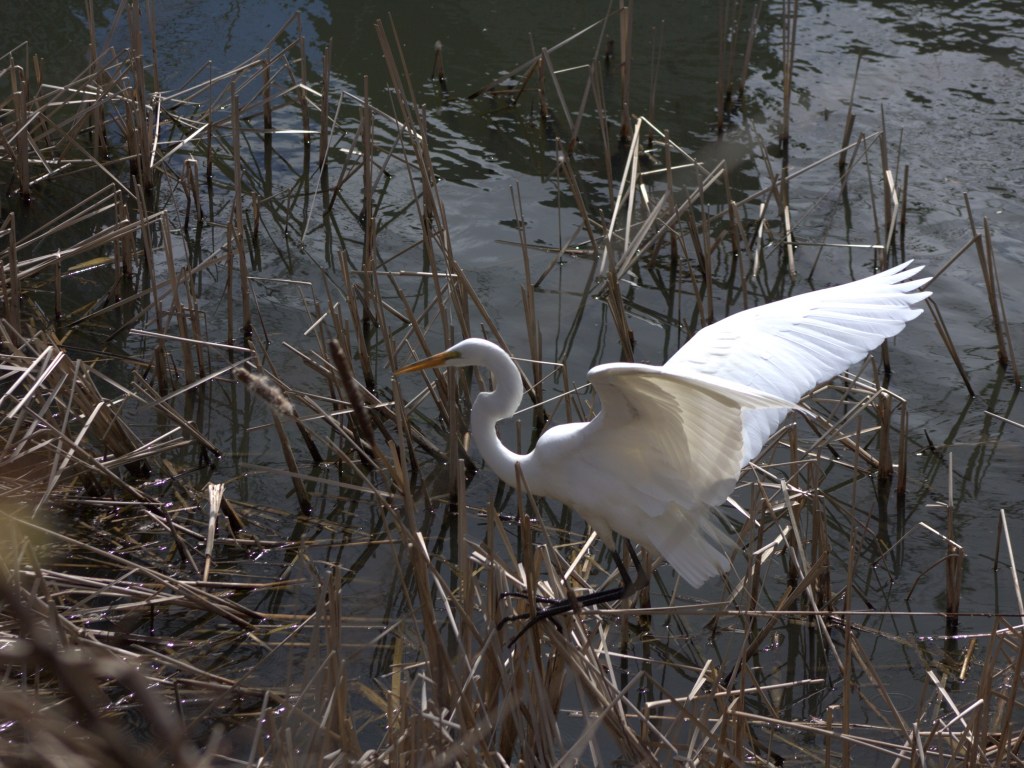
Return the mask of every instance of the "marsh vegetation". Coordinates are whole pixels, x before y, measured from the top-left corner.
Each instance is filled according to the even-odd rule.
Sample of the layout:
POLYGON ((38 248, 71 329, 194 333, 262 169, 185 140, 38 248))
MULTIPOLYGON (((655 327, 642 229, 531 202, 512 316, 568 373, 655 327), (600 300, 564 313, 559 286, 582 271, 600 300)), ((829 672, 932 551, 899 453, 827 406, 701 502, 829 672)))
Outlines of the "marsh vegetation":
MULTIPOLYGON (((929 439, 890 375, 922 376, 894 344, 810 395, 744 476, 723 519, 736 541, 731 574, 691 595, 666 566, 636 604, 589 610, 535 626, 509 648, 515 629, 500 620, 532 607, 509 592, 558 598, 615 578, 610 556, 566 509, 499 484, 477 462, 466 435, 469 397, 487 382, 445 373, 396 384, 391 371, 470 335, 502 344, 513 326, 531 407, 504 430, 505 443, 527 448, 547 424, 586 419, 597 408, 583 378, 590 363, 635 358, 659 362, 707 322, 802 289, 825 261, 855 277, 907 257, 909 175, 886 131, 857 134, 851 106, 842 143, 814 164, 789 167, 787 126, 793 61, 783 56, 779 121, 763 132, 741 121, 750 44, 759 24, 778 23, 789 52, 796 43, 795 7, 767 20, 749 3, 723 5, 718 124, 723 134, 738 126, 767 184, 753 193, 733 187, 728 161, 698 159, 638 108, 630 90, 633 34, 626 6, 481 85, 467 101, 478 119, 501 119, 550 161, 551 205, 530 204, 513 187, 508 212, 515 234, 488 269, 521 295, 521 315, 496 317, 452 243, 430 112, 420 99, 448 100, 440 48, 432 78, 410 69, 393 19, 374 28, 389 75, 385 99, 331 82, 331 49, 310 51, 298 25, 285 27, 260 54, 224 73, 202 68, 186 83, 160 80, 158 35, 145 4, 123 2, 112 24, 128 47, 105 44, 93 22, 89 66, 73 81, 54 85, 28 45, 2 59, 0 171, 10 184, 2 209, 0 306, 0 762, 18 765, 138 766, 141 756, 173 765, 473 765, 636 764, 1015 765, 1024 739, 1019 527, 1003 515, 986 554, 1013 585, 1007 611, 975 613, 960 600, 967 551, 956 535, 952 461, 929 439), (945 587, 937 593, 898 571, 908 546, 927 552, 945 587), (537 242, 528 221, 557 216, 561 240, 537 242), (810 178, 828 192, 810 202, 792 191, 810 178), (577 346, 581 326, 598 327, 599 348, 577 346)), ((1019 383, 988 222, 971 216, 971 237, 927 266, 939 290, 948 264, 971 258, 987 285, 999 364, 1019 383)), ((925 315, 944 366, 962 369, 956 342, 943 323, 940 289, 925 315)))

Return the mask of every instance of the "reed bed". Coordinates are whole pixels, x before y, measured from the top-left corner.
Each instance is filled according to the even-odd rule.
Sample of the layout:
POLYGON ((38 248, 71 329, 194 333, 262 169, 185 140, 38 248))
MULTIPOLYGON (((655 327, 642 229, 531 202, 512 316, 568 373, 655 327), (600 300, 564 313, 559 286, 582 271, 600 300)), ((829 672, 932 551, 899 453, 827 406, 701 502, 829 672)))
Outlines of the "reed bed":
MULTIPOLYGON (((473 268, 452 243, 423 108, 390 19, 375 29, 390 73, 390 108, 328 79, 330 50, 314 60, 296 19, 257 56, 226 73, 199 72, 184 85, 159 82, 153 25, 144 4, 123 3, 113 24, 124 51, 96 39, 89 68, 61 87, 7 56, 0 164, 22 201, 4 213, 0 385, 0 658, 0 762, 26 765, 131 765, 144 758, 173 765, 667 765, 1011 765, 1021 761, 1021 616, 970 614, 959 601, 965 553, 952 524, 941 530, 920 516, 942 462, 919 461, 913 406, 887 385, 891 358, 883 353, 816 392, 746 473, 723 516, 737 538, 733 573, 692 597, 665 567, 636 605, 594 609, 536 625, 510 646, 519 625, 501 620, 533 606, 508 592, 557 597, 615 578, 608 556, 565 510, 489 479, 465 441, 469 399, 481 381, 440 374, 395 386, 392 369, 468 335, 526 338, 531 408, 507 428, 506 440, 527 447, 547 422, 588 417, 596 406, 581 380, 595 353, 574 345, 582 326, 600 321, 605 358, 662 357, 715 317, 788 293, 823 260, 859 265, 901 258, 905 173, 889 161, 885 132, 851 138, 833 155, 797 171, 750 142, 766 186, 738 195, 724 163, 707 167, 630 106, 631 20, 623 7, 473 94, 482 114, 521 110, 547 124, 568 234, 549 248, 526 238, 502 245, 523 277, 521 327, 499 326, 474 286, 473 268), (945 580, 939 609, 896 576, 901 551, 911 545, 932 552, 945 580), (796 206, 790 190, 814 173, 832 178, 818 199, 796 206), (831 220, 846 215, 849 240, 832 241, 831 220), (605 105, 605 79, 616 85, 621 104, 605 105), (558 340, 543 321, 559 303, 558 340), (902 658, 899 675, 875 660, 902 658), (872 203, 851 217, 849 197, 872 203)), ((984 225, 953 259, 977 250, 999 327, 1006 327, 991 240, 984 225)), ((722 45, 722 72, 743 72, 727 100, 735 110, 751 54, 722 45)), ((1004 517, 998 544, 1020 603, 1014 524, 1004 517)), ((723 11, 723 30, 760 14, 740 2, 723 11)), ((1000 336, 1002 361, 1016 371, 1007 337, 1000 336)), ((958 501, 952 482, 944 503, 950 522, 958 501)), ((933 303, 937 331, 957 349, 933 303)), ((795 46, 795 2, 785 39, 795 46)))

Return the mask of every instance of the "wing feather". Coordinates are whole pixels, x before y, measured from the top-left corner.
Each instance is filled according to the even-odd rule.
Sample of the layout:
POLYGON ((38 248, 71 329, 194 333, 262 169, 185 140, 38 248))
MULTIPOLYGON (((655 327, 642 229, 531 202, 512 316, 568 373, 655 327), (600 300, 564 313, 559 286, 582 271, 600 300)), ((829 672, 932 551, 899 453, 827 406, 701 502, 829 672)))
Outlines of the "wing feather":
MULTIPOLYGON (((793 408, 793 403, 734 382, 697 372, 687 374, 670 372, 658 367, 636 364, 613 363, 594 367, 588 377, 601 398, 602 410, 587 429, 590 444, 614 444, 619 452, 631 446, 640 473, 672 474, 675 481, 668 484, 665 502, 678 504, 692 501, 711 506, 719 505, 732 490, 743 465, 740 461, 743 449, 742 414, 745 408, 793 408)), ((660 510, 651 508, 649 515, 660 515, 660 510)), ((660 487, 658 483, 644 483, 645 487, 660 487)))
POLYGON ((537 448, 563 456, 563 474, 573 485, 557 495, 572 502, 603 537, 613 529, 663 555, 687 581, 696 587, 729 565, 722 552, 724 538, 709 508, 720 505, 733 489, 743 464, 739 461, 743 451, 742 414, 749 409, 795 407, 792 403, 733 382, 696 372, 688 374, 670 373, 659 367, 634 364, 607 364, 591 369, 589 378, 601 399, 602 409, 596 418, 581 429, 556 431, 552 441, 537 448))
MULTIPOLYGON (((862 359, 884 340, 897 334, 923 310, 913 307, 931 294, 920 289, 929 279, 910 279, 922 269, 906 263, 858 281, 796 296, 740 312, 704 328, 665 363, 664 370, 675 373, 702 373, 740 384, 792 402, 798 401, 805 393, 862 359)), ((744 415, 744 448, 740 466, 754 458, 785 415, 785 410, 760 410, 744 415)))

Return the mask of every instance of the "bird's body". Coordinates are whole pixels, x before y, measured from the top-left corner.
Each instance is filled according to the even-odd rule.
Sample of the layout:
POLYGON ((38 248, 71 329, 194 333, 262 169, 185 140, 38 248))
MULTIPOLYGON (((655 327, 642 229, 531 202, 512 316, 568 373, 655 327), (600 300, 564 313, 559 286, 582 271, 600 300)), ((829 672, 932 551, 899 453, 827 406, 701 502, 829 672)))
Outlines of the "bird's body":
POLYGON ((918 290, 927 279, 911 279, 919 270, 906 264, 852 283, 809 293, 741 312, 704 328, 662 366, 616 363, 595 366, 588 377, 601 399, 602 409, 591 422, 555 426, 544 432, 532 453, 518 455, 499 443, 495 429, 497 422, 514 414, 523 397, 522 379, 512 359, 497 345, 477 338, 463 341, 440 354, 402 369, 399 373, 442 365, 488 367, 496 387, 477 396, 471 413, 471 434, 487 465, 504 481, 515 486, 517 464, 531 493, 557 499, 576 509, 609 545, 614 531, 662 556, 694 587, 729 565, 722 548, 724 538, 711 512, 733 489, 743 467, 759 453, 763 445, 804 393, 848 368, 922 312, 912 306, 930 294, 918 290))

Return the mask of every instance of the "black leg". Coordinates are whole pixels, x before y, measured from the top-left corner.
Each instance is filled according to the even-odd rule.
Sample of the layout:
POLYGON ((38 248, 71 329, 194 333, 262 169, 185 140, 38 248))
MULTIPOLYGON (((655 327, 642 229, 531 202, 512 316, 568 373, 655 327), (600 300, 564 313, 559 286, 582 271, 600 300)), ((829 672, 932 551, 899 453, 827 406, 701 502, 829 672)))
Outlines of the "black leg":
POLYGON ((526 631, 542 620, 551 619, 563 614, 583 608, 629 598, 649 584, 650 575, 643 567, 632 543, 624 539, 626 547, 637 573, 637 579, 633 579, 617 551, 612 550, 612 556, 622 579, 622 585, 578 596, 571 592, 565 600, 556 600, 549 598, 533 598, 523 593, 502 593, 499 598, 514 597, 529 599, 550 606, 534 614, 523 613, 505 617, 496 625, 499 630, 508 623, 515 621, 528 620, 509 642, 509 647, 513 646, 526 631))

